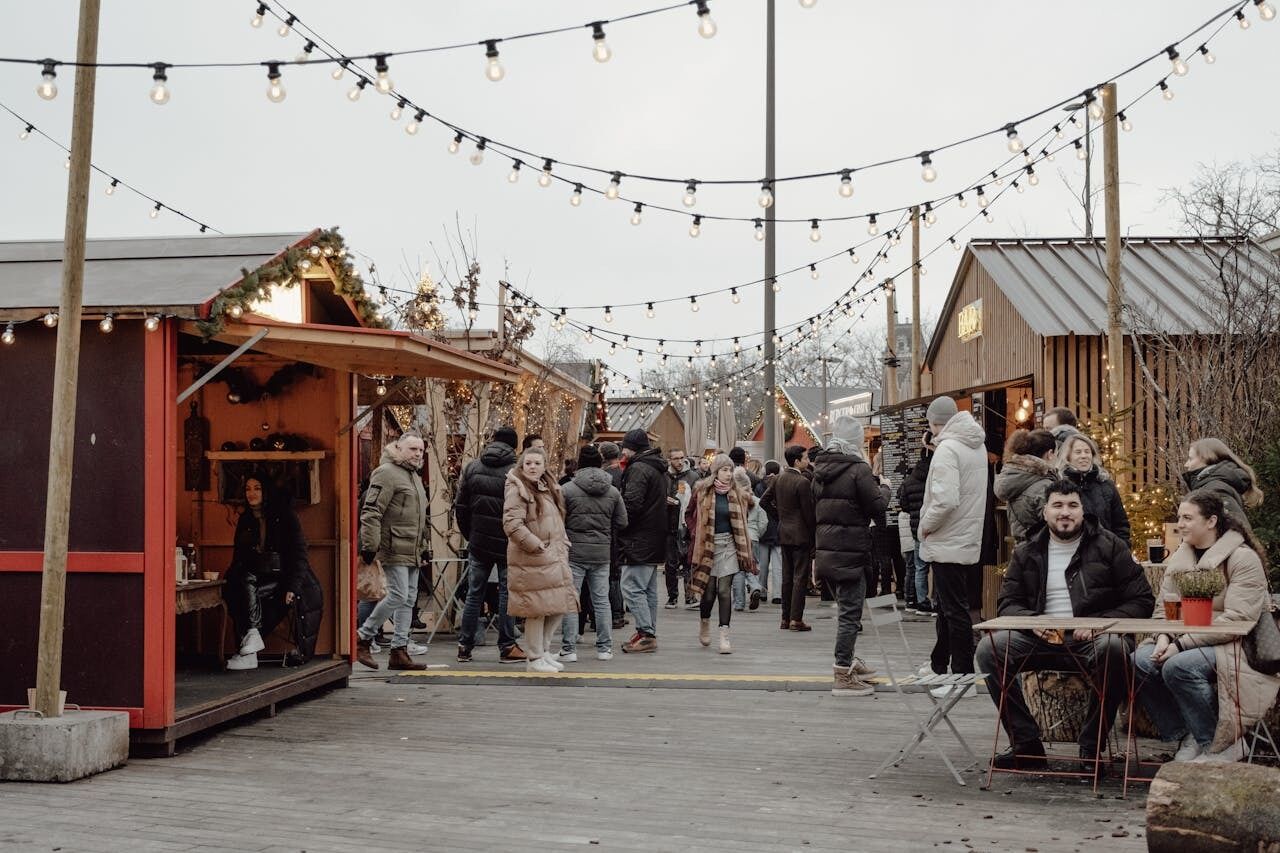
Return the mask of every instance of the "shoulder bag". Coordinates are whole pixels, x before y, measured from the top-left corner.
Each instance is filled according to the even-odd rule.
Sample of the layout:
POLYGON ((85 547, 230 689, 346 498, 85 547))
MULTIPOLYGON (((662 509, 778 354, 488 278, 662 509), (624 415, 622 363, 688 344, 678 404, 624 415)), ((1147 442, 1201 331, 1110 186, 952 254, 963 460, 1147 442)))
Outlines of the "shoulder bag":
POLYGON ((1266 607, 1261 614, 1255 628, 1243 639, 1243 650, 1247 661, 1252 669, 1258 672, 1270 675, 1280 674, 1280 627, 1277 623, 1280 615, 1269 598, 1266 607))

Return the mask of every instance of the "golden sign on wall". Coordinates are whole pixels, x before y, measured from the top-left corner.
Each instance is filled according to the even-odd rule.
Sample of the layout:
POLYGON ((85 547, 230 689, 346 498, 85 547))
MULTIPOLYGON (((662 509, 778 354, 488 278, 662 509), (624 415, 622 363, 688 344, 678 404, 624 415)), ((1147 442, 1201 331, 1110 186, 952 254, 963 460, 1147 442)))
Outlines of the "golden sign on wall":
POLYGON ((962 308, 957 314, 958 334, 961 341, 966 342, 982 335, 982 300, 978 299, 962 308))

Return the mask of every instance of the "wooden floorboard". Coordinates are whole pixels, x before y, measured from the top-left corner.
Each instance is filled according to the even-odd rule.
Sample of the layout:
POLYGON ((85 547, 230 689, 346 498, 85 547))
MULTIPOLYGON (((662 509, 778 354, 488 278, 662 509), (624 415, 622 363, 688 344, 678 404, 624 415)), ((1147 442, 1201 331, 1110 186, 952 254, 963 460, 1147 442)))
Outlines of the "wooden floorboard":
MULTIPOLYGON (((483 687, 433 682, 388 683, 388 673, 357 670, 350 687, 284 707, 275 718, 261 719, 183 745, 175 758, 132 761, 126 768, 66 786, 0 785, 0 850, 287 851, 555 850, 688 851, 858 850, 1123 851, 1145 849, 1142 788, 1123 801, 1111 782, 1097 799, 1088 786, 1047 780, 998 777, 993 791, 980 790, 986 774, 966 773, 969 787, 956 786, 935 754, 925 751, 874 781, 866 777, 910 730, 895 695, 839 700, 828 692, 747 689, 678 687, 610 689, 501 683, 483 687)), ((697 646, 695 614, 666 610, 659 616, 659 654, 583 662, 577 670, 788 677, 830 674, 833 626, 828 611, 811 611, 814 633, 779 633, 774 610, 735 615, 734 655, 717 655, 697 646)), ((987 697, 962 700, 953 717, 984 760, 990 753, 995 711, 987 697)), ((910 668, 928 651, 933 624, 907 625, 916 654, 894 653, 894 667, 910 668)), ((448 663, 453 645, 443 637, 427 657, 434 663, 448 663)), ((479 649, 476 669, 496 669, 496 649, 479 649)), ((871 644, 863 639, 858 650, 872 663, 871 644)))

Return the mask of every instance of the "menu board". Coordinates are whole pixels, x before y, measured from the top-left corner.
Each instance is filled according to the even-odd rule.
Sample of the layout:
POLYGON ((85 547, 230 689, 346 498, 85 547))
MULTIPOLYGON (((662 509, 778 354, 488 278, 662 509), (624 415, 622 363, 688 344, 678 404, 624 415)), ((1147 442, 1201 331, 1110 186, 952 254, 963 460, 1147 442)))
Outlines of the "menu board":
POLYGON ((913 405, 906 405, 890 410, 881 410, 880 423, 883 459, 883 473, 890 483, 890 498, 886 514, 887 524, 896 525, 901 507, 898 500, 899 488, 920 457, 922 435, 928 428, 926 413, 928 401, 913 405))

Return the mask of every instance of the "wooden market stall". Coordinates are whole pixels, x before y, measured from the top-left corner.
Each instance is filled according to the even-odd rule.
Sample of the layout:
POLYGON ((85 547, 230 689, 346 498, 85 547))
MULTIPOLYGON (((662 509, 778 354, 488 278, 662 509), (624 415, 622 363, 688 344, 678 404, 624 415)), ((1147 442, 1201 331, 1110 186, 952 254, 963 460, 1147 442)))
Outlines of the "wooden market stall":
MULTIPOLYGON (((295 234, 90 241, 87 253, 62 683, 71 704, 127 710, 136 747, 170 753, 180 738, 320 688, 346 683, 353 649, 355 500, 356 382, 362 374, 512 381, 515 374, 506 367, 409 334, 382 329, 335 231, 295 234), (242 479, 252 466, 291 490, 324 602, 314 658, 298 666, 279 666, 292 642, 286 625, 269 637, 259 669, 227 673, 219 663, 235 647, 222 601, 222 576, 230 560, 242 479), (177 578, 183 550, 199 569, 192 580, 177 578)), ((13 323, 11 341, 0 354, 0 389, 14 401, 0 454, 10 473, 0 483, 7 520, 0 528, 0 620, 6 625, 7 653, 0 657, 0 708, 25 707, 25 689, 34 684, 48 439, 61 243, 0 243, 0 322, 13 323)))

